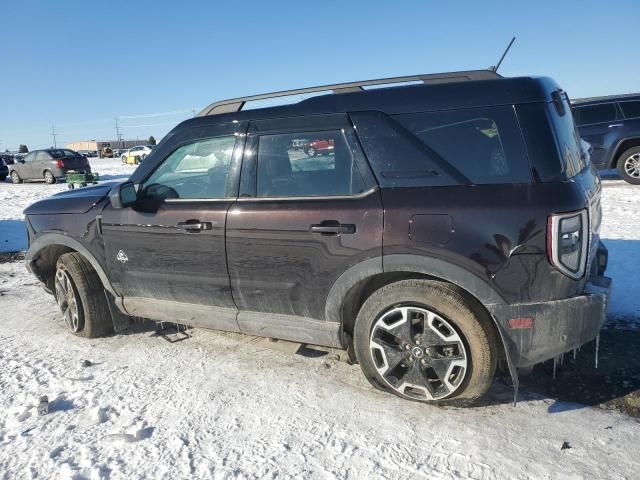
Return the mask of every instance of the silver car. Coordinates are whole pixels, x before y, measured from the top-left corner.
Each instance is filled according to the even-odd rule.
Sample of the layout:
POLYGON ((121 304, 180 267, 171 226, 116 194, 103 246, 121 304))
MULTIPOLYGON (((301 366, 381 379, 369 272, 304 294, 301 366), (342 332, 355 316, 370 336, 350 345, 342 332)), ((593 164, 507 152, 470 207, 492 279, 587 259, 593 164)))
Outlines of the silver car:
POLYGON ((91 168, 87 158, 72 150, 68 149, 49 149, 32 151, 23 158, 16 160, 15 164, 9 166, 9 175, 13 183, 21 183, 24 181, 34 181, 43 180, 48 184, 52 184, 64 178, 66 173, 91 173, 91 168))

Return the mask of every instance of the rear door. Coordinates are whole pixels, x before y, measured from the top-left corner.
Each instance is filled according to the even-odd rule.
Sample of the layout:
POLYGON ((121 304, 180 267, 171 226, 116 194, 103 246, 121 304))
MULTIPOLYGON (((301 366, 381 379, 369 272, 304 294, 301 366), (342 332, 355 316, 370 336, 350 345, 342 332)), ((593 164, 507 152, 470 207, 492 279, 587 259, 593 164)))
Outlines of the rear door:
POLYGON ((601 168, 610 168, 609 164, 610 156, 620 134, 619 130, 624 126, 624 122, 615 103, 603 103, 594 105, 580 106, 574 108, 574 116, 579 129, 580 136, 585 140, 590 143, 593 149, 591 156, 591 160, 594 165, 601 168))
POLYGON ((140 199, 133 207, 114 209, 109 205, 103 210, 102 227, 107 265, 114 287, 124 298, 125 309, 133 315, 225 330, 237 330, 236 309, 231 294, 225 254, 225 223, 228 209, 236 201, 239 176, 239 165, 247 124, 225 124, 199 128, 196 138, 188 131, 174 135, 171 147, 166 146, 167 155, 139 186, 140 199))
MULTIPOLYGON (((334 283, 349 267, 372 257, 381 258, 383 217, 380 195, 346 114, 337 114, 254 122, 251 126, 242 166, 242 178, 239 201, 230 208, 227 224, 227 255, 233 295, 240 312, 237 323, 244 332, 265 335, 281 327, 284 320, 246 312, 271 313, 290 316, 288 327, 305 329, 311 319, 325 320, 325 308, 329 292, 334 283), (334 142, 333 151, 318 152, 311 156, 297 146, 310 139, 334 142)), ((292 332, 279 330, 277 337, 293 338, 292 332)))
POLYGON ((34 163, 36 160, 38 154, 37 150, 33 152, 31 152, 24 157, 22 162, 17 162, 14 168, 22 179, 33 179, 34 163))
POLYGON ((53 157, 48 152, 43 150, 44 151, 39 151, 35 160, 30 166, 30 176, 33 178, 37 178, 39 179, 44 177, 44 171, 49 170, 53 167, 52 163, 53 157))

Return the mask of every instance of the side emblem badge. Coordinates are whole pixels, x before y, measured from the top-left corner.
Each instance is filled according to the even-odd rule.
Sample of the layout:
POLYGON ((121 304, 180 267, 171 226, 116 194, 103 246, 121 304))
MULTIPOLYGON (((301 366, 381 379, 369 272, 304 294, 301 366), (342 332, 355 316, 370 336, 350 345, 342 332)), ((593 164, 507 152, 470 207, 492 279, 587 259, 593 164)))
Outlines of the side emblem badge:
POLYGON ((119 250, 119 251, 117 254, 116 259, 124 264, 128 261, 128 257, 127 256, 124 252, 123 250, 119 250))

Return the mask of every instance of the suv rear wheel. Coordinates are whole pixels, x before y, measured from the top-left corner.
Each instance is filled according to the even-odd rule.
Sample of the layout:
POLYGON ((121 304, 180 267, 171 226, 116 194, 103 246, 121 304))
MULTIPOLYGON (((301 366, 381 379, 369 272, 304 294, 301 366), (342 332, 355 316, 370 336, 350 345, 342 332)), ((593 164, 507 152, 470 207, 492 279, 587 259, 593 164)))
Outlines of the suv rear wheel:
POLYGON ((91 266, 80 254, 73 252, 61 255, 57 262, 55 277, 55 298, 62 312, 65 323, 71 332, 76 335, 88 338, 93 338, 113 332, 113 325, 101 281, 91 266))
POLYGON ((386 286, 378 290, 367 299, 357 317, 354 334, 355 353, 365 375, 374 386, 391 392, 401 397, 424 402, 445 402, 465 405, 481 397, 490 387, 496 367, 497 353, 495 335, 489 319, 473 310, 468 301, 453 287, 441 282, 426 280, 404 280, 386 286))
POLYGON ((622 153, 623 154, 619 157, 617 166, 620 176, 629 183, 639 185, 640 183, 640 147, 633 147, 622 153))

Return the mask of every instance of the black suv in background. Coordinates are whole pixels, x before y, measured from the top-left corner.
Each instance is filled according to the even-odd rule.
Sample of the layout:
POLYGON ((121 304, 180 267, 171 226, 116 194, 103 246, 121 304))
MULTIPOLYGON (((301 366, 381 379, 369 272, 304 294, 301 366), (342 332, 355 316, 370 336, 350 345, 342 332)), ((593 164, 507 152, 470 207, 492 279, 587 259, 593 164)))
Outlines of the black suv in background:
POLYGON ((508 368, 517 387, 517 370, 571 351, 596 337, 604 321, 611 280, 603 276, 608 258, 599 238, 601 181, 581 147, 566 94, 549 78, 503 78, 491 71, 470 71, 341 84, 221 101, 174 128, 125 182, 62 193, 32 205, 25 211, 29 242, 25 263, 57 300, 69 330, 89 338, 118 330, 133 316, 346 349, 373 385, 414 401, 469 403, 486 393, 498 365, 508 368), (294 96, 326 92, 285 106, 246 110, 253 101, 288 95, 294 96), (333 146, 324 155, 310 156, 294 146, 309 138, 333 146), (401 82, 421 82, 415 85, 372 88, 401 82))
POLYGON ((591 161, 598 168, 602 169, 617 168, 621 177, 628 182, 634 184, 640 184, 640 94, 633 94, 573 100, 573 113, 580 135, 592 145, 591 161))

